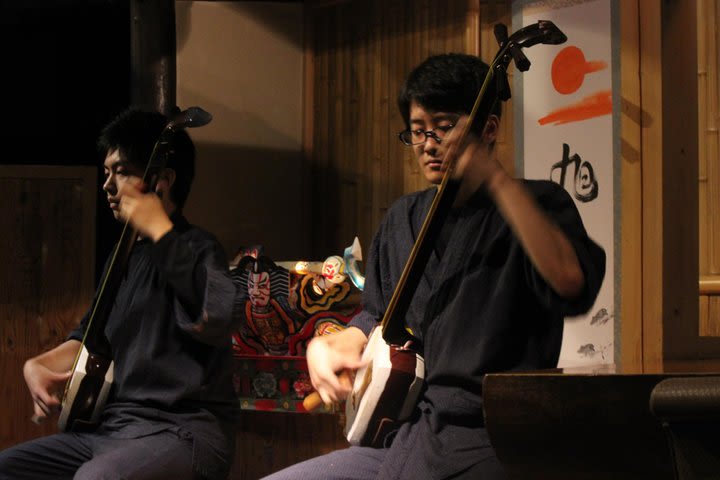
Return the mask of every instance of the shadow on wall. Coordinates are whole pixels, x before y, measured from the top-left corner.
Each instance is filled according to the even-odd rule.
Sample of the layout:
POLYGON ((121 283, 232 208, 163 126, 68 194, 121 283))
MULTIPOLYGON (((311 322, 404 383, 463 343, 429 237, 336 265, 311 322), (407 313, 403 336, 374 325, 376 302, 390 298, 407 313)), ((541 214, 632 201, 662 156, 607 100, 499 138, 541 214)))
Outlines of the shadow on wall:
POLYGON ((308 255, 310 248, 309 212, 305 207, 308 196, 302 184, 303 172, 301 151, 286 151, 196 142, 197 154, 196 175, 185 213, 189 221, 208 230, 217 236, 229 258, 233 257, 241 246, 261 244, 271 258, 279 260, 301 258, 308 255))
MULTIPOLYGON (((303 40, 301 24, 298 23, 297 6, 290 2, 282 2, 274 3, 270 2, 238 3, 226 2, 226 7, 246 17, 252 18, 277 34, 285 38, 291 43, 298 46, 302 46, 303 40)), ((178 50, 182 49, 190 34, 190 23, 191 11, 195 2, 176 1, 175 6, 178 37, 177 42, 178 50)))

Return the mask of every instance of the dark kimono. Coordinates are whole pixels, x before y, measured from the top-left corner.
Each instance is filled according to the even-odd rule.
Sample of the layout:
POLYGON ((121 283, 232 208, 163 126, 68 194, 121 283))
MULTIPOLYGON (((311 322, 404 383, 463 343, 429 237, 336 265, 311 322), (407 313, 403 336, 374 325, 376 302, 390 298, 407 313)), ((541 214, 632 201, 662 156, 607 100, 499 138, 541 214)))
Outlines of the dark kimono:
MULTIPOLYGON (((410 421, 385 439, 388 449, 379 478, 444 478, 458 474, 493 455, 484 427, 482 393, 482 375, 491 372, 549 368, 556 367, 561 346, 564 316, 582 314, 591 308, 599 291, 605 269, 605 252, 588 237, 573 201, 564 189, 550 181, 523 181, 526 187, 542 209, 566 234, 575 250, 585 276, 585 290, 572 301, 559 297, 538 273, 510 228, 484 189, 480 189, 466 205, 451 212, 418 287, 406 319, 406 325, 419 340, 426 370, 426 388, 410 421)), ((363 311, 350 323, 368 333, 382 316, 397 283, 435 193, 434 188, 401 197, 389 210, 371 245, 366 270, 363 311)))
MULTIPOLYGON (((105 330, 111 347, 114 364, 114 388, 103 411, 98 433, 115 438, 137 438, 170 429, 193 442, 193 463, 196 471, 209 478, 224 478, 234 454, 234 432, 230 423, 236 408, 231 379, 231 312, 235 290, 228 272, 228 265, 221 247, 213 236, 189 224, 181 215, 172 217, 174 228, 156 243, 144 239, 134 245, 105 330)), ((81 340, 87 320, 87 315, 68 338, 81 340)))

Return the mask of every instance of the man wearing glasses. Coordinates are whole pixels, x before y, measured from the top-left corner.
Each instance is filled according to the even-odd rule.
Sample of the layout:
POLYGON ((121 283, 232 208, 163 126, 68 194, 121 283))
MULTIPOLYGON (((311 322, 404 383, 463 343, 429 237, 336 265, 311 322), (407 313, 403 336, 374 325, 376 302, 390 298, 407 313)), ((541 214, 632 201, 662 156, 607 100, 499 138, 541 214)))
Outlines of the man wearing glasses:
MULTIPOLYGON (((405 319, 405 327, 413 333, 415 346, 425 360, 425 386, 410 418, 384 437, 381 448, 354 446, 303 462, 268 477, 272 479, 497 479, 506 477, 484 429, 481 388, 483 375, 490 372, 551 368, 557 365, 561 344, 564 316, 581 314, 592 308, 605 272, 605 252, 588 237, 574 203, 565 190, 551 181, 528 181, 511 178, 497 160, 494 147, 501 113, 499 103, 484 125, 474 125, 458 155, 455 174, 460 183, 455 200, 437 238, 405 319)), ((363 309, 342 332, 313 339, 306 354, 312 383, 326 404, 347 398, 352 386, 338 374, 361 367, 361 354, 371 330, 383 316, 435 194, 435 187, 401 197, 392 205, 375 236, 369 252, 362 303, 363 309)), ((459 130, 471 110, 489 67, 476 57, 458 54, 431 56, 410 73, 397 101, 407 129, 399 134, 400 140, 413 149, 423 174, 433 185, 439 185, 449 162, 446 153, 457 143, 459 130)))

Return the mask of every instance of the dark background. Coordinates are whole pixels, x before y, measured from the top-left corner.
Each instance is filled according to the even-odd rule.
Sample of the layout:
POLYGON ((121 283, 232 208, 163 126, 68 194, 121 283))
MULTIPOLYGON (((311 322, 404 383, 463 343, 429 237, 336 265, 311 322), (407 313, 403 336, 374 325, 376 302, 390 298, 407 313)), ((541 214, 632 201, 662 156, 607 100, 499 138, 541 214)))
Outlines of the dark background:
POLYGON ((1 164, 40 165, 95 165, 98 169, 98 195, 96 231, 96 279, 107 255, 120 233, 100 190, 102 181, 102 159, 96 148, 96 140, 102 126, 130 103, 130 26, 128 1, 108 0, 83 1, 55 0, 36 1, 18 0, 14 2, 0 0, 0 141, 3 149, 0 159, 1 164))

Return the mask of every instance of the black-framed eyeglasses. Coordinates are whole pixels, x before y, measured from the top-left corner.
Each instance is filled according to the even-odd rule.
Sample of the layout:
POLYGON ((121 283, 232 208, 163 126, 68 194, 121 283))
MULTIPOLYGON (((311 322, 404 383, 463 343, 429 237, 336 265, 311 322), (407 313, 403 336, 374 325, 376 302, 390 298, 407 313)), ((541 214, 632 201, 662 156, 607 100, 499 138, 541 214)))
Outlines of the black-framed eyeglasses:
POLYGON ((402 143, 409 146, 418 145, 426 142, 427 138, 430 137, 438 143, 441 143, 443 138, 447 135, 447 133, 455 127, 455 124, 450 124, 448 125, 438 126, 430 130, 417 129, 413 130, 406 130, 399 132, 398 137, 402 143))

